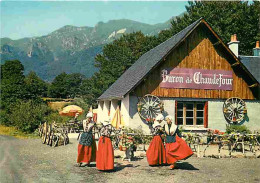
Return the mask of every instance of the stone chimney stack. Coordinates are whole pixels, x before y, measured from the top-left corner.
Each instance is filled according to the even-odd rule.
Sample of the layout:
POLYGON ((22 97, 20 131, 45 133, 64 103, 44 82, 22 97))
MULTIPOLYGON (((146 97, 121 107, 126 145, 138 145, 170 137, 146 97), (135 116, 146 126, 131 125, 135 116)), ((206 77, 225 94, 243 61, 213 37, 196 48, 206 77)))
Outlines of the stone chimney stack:
POLYGON ((256 46, 257 47, 253 48, 253 56, 260 56, 260 52, 259 41, 256 41, 256 46))
POLYGON ((228 44, 229 47, 232 52, 238 57, 238 49, 239 41, 237 41, 237 35, 235 34, 233 35, 231 35, 231 40, 228 44))

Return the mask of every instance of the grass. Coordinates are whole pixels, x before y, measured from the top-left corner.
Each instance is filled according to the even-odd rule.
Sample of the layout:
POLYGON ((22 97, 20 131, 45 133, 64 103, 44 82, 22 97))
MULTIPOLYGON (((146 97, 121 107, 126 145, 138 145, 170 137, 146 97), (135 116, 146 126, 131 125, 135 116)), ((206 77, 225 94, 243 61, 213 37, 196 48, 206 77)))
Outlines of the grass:
POLYGON ((2 125, 0 125, 0 135, 7 135, 15 137, 21 139, 35 138, 39 137, 37 135, 33 134, 28 134, 20 131, 15 127, 9 127, 2 125))

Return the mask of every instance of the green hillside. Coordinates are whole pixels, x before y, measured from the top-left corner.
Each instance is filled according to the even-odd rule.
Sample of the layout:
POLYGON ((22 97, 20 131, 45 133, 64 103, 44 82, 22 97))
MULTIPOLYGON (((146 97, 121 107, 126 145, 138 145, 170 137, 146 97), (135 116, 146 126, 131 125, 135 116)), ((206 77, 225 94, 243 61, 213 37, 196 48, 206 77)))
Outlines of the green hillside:
POLYGON ((31 71, 34 71, 43 79, 47 81, 51 81, 59 74, 63 72, 70 73, 75 73, 75 72, 83 74, 88 77, 92 76, 97 70, 94 65, 94 56, 102 51, 102 46, 118 38, 124 34, 138 31, 142 31, 146 35, 157 35, 160 31, 170 27, 170 20, 164 23, 152 25, 147 24, 125 19, 118 20, 111 20, 105 23, 101 22, 97 23, 94 27, 78 27, 70 25, 67 25, 45 36, 29 38, 25 38, 17 40, 12 40, 8 38, 1 38, 1 48, 0 52, 1 56, 1 63, 3 63, 7 60, 12 60, 16 59, 21 61, 25 68, 25 75, 31 71))

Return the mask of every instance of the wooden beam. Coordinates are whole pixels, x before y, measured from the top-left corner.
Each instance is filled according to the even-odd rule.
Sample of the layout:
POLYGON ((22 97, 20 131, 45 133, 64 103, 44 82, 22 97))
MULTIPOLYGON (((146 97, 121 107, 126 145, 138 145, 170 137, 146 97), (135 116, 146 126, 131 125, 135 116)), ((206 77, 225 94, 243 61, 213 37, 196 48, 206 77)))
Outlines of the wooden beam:
POLYGON ((250 85, 249 88, 257 87, 258 85, 258 83, 257 83, 250 85))
POLYGON ((221 44, 221 41, 218 41, 212 45, 215 45, 213 46, 221 44))
POLYGON ((237 62, 231 65, 232 67, 236 66, 240 64, 241 63, 237 62))

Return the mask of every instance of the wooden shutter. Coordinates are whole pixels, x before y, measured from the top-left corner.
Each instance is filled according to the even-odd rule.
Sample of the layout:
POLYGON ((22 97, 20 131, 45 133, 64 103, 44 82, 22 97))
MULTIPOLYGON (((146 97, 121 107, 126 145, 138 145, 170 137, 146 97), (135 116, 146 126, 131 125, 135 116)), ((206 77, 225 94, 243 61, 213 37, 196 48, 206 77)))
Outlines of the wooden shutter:
POLYGON ((209 101, 205 102, 204 111, 204 127, 207 128, 208 128, 208 102, 209 101))
POLYGON ((177 126, 177 101, 175 99, 175 123, 177 126))

